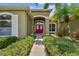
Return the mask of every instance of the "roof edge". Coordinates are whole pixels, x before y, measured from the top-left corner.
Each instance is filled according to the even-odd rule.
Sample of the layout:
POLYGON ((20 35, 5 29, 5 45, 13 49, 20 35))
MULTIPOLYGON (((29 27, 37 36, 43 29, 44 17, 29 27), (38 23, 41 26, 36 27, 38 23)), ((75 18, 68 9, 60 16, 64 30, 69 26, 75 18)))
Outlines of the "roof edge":
POLYGON ((28 10, 29 8, 30 7, 20 6, 0 6, 0 10, 4 11, 5 10, 28 10))
POLYGON ((53 10, 51 9, 31 9, 32 12, 39 12, 37 11, 46 12, 51 12, 53 10))

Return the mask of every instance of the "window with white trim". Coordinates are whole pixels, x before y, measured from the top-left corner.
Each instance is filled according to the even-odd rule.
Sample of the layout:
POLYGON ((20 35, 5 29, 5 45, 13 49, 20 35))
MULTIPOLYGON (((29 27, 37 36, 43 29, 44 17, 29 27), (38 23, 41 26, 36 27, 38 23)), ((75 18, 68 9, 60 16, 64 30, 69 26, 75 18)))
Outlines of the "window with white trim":
POLYGON ((12 19, 11 15, 3 14, 1 15, 0 16, 0 36, 6 36, 11 35, 12 29, 12 24, 11 26, 12 22, 11 17, 12 19))
POLYGON ((55 32, 56 30, 56 24, 49 24, 49 31, 51 32, 55 32))

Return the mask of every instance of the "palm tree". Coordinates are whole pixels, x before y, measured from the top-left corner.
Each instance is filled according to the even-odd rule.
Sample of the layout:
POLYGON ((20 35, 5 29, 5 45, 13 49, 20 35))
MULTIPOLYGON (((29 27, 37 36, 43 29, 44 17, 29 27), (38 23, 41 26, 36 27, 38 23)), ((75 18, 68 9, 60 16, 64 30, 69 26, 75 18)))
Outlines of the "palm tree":
POLYGON ((78 20, 79 18, 79 12, 78 14, 79 10, 79 4, 75 3, 74 3, 70 4, 69 8, 70 6, 69 10, 71 17, 72 15, 73 20, 78 20))
MULTIPOLYGON (((62 4, 58 3, 53 4, 55 5, 55 10, 56 10, 54 14, 53 16, 52 14, 52 18, 58 21, 58 30, 59 28, 58 32, 60 29, 59 24, 62 19, 64 20, 62 21, 64 21, 66 25, 63 27, 67 27, 67 29, 68 29, 70 34, 69 35, 71 36, 71 33, 70 33, 71 31, 69 23, 70 25, 70 22, 69 22, 71 18, 74 20, 78 20, 79 18, 79 12, 78 14, 79 8, 79 4, 74 3, 76 4, 72 3, 73 4, 65 4, 67 3, 62 4)), ((49 4, 48 3, 44 4, 47 6, 44 6, 45 9, 48 8, 49 4)))
MULTIPOLYGON (((70 19, 69 16, 68 6, 69 8, 68 4, 64 3, 66 4, 61 4, 60 7, 59 11, 57 8, 57 12, 56 13, 54 13, 58 15, 56 16, 59 22, 58 26, 59 25, 61 20, 62 18, 65 23, 64 29, 68 32, 65 34, 71 36, 71 32, 69 24, 70 19)), ((59 30, 60 32, 60 27, 59 30)), ((59 6, 58 5, 58 7, 59 7, 59 6)))
MULTIPOLYGON (((58 32, 60 27, 60 26, 59 22, 60 23, 61 16, 60 13, 61 15, 60 9, 61 11, 61 4, 59 3, 54 3, 51 5, 55 5, 55 12, 53 16, 52 14, 52 18, 56 20, 54 21, 58 20, 58 25, 59 23, 58 28, 58 32)), ((49 3, 45 3, 44 5, 44 9, 47 9, 49 7, 49 3)))
POLYGON ((58 21, 58 33, 60 30, 60 22, 61 16, 61 12, 59 12, 61 9, 61 5, 62 4, 58 3, 53 4, 55 5, 55 11, 56 9, 55 13, 56 12, 52 17, 54 18, 54 17, 58 19, 54 19, 58 21))
POLYGON ((49 7, 49 3, 45 3, 44 5, 44 9, 47 9, 49 7))
MULTIPOLYGON (((55 12, 53 16, 52 17, 57 20, 58 20, 58 31, 60 31, 60 23, 61 19, 63 19, 67 25, 66 26, 68 27, 69 31, 70 34, 69 22, 70 18, 69 20, 69 16, 68 13, 69 15, 68 8, 68 4, 65 3, 65 4, 56 3, 55 5, 54 3, 56 11, 55 12)), ((49 6, 48 2, 47 5, 46 3, 44 8, 48 8, 48 4, 49 6)))

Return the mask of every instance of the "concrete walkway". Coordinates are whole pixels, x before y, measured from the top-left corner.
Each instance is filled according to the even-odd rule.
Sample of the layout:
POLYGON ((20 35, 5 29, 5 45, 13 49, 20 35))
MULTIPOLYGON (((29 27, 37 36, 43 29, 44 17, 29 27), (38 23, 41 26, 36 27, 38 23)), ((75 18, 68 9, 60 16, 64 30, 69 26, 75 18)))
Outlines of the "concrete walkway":
POLYGON ((29 56, 46 56, 45 48, 43 44, 43 39, 38 37, 39 38, 35 39, 35 43, 33 45, 31 52, 29 56))

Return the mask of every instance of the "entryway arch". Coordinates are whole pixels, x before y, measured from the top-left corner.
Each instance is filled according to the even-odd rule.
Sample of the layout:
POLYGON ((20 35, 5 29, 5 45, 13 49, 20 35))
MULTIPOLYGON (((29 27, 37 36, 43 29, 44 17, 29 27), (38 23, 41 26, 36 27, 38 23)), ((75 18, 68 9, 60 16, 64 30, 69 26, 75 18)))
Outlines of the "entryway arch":
POLYGON ((46 17, 41 15, 36 15, 38 16, 34 16, 34 32, 35 34, 39 34, 44 35, 45 33, 45 29, 46 25, 45 27, 45 21, 46 17))

